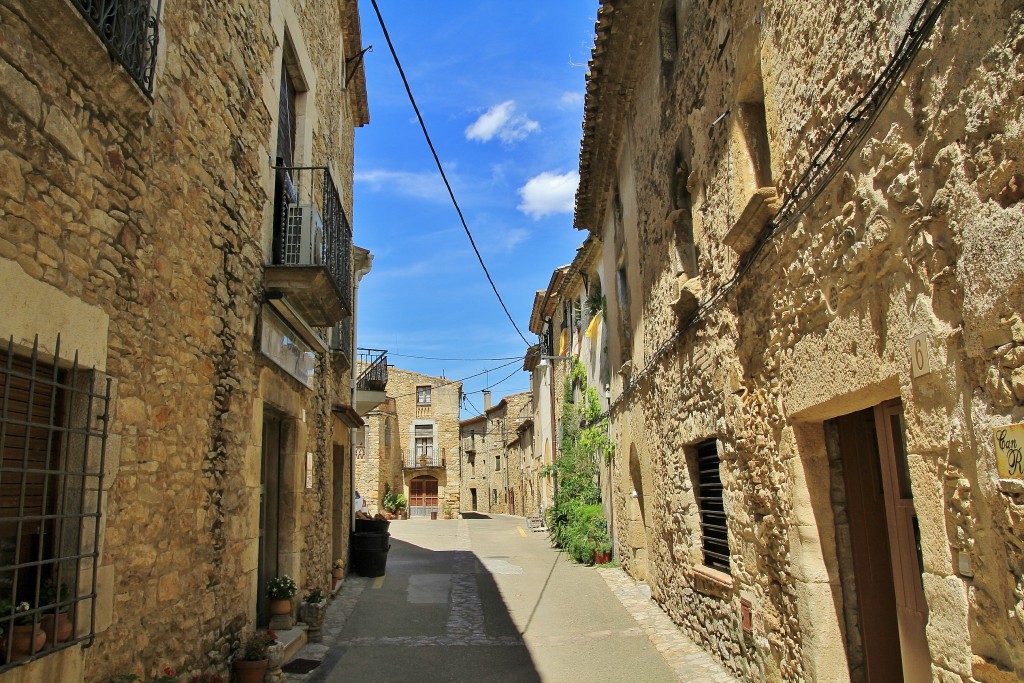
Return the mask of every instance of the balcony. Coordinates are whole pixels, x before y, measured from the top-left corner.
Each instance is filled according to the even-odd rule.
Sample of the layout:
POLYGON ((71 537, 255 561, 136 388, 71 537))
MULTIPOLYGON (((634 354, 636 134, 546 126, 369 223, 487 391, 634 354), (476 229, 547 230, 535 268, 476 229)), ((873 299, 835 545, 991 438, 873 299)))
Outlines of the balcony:
POLYGON ((385 393, 388 379, 387 351, 376 349, 357 349, 357 368, 359 372, 356 382, 356 410, 362 417, 385 402, 387 398, 385 393))
POLYGON ((160 12, 159 0, 154 8, 149 0, 72 0, 72 2, 102 41, 111 57, 121 64, 132 78, 147 95, 152 96, 153 80, 155 69, 159 34, 158 23, 160 12))
POLYGON ((435 453, 433 449, 425 451, 418 452, 414 450, 403 449, 403 469, 416 469, 443 468, 446 466, 444 457, 435 453))
POLYGON ((347 317, 332 327, 330 338, 330 349, 339 368, 348 369, 351 367, 351 359, 353 352, 352 343, 352 317, 347 317))
MULTIPOLYGON (((301 336, 316 335, 309 328, 331 327, 352 314, 352 230, 344 211, 333 179, 328 167, 290 167, 276 166, 274 229, 271 263, 265 267, 265 287, 267 299, 301 336)), ((325 346, 321 340, 316 346, 325 346)))

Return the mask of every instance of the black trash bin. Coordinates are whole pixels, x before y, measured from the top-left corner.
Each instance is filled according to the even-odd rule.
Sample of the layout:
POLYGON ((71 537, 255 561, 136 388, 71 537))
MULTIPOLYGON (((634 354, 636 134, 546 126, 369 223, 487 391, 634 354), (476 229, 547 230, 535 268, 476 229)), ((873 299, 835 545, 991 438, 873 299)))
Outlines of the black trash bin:
POLYGON ((355 533, 365 532, 378 533, 386 533, 389 531, 390 521, 388 520, 366 519, 356 518, 355 523, 355 533))
POLYGON ((390 533, 384 532, 358 532, 353 535, 352 553, 356 572, 365 577, 376 577, 385 575, 387 555, 390 548, 390 533))

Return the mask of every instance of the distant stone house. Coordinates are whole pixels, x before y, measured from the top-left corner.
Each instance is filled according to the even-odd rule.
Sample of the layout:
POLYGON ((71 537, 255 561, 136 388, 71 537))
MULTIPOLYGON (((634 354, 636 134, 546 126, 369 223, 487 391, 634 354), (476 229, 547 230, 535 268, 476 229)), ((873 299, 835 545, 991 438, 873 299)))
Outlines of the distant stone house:
POLYGON ((461 402, 462 383, 391 367, 388 371, 388 397, 386 402, 369 414, 365 429, 365 451, 356 457, 357 487, 368 498, 371 515, 384 510, 379 506, 387 484, 393 492, 407 495, 409 517, 442 517, 446 508, 452 511, 459 510, 461 482, 458 421, 461 402))
POLYGON ((470 504, 461 510, 513 514, 523 510, 523 469, 518 448, 512 444, 519 438, 517 428, 532 415, 530 392, 508 395, 492 407, 489 392, 485 392, 483 414, 460 422, 464 463, 463 500, 470 504))
POLYGON ((598 273, 607 301, 610 429, 616 446, 612 487, 618 558, 628 573, 649 583, 653 596, 674 620, 733 672, 749 681, 1010 681, 1024 677, 1024 555, 1020 542, 1024 505, 1024 475, 1013 444, 1024 429, 1024 214, 1024 152, 1020 128, 1023 73, 1013 65, 1024 30, 1020 9, 1001 2, 711 3, 665 2, 602 3, 588 79, 575 224, 602 242, 598 273))
MULTIPOLYGON (((0 604, 28 602, 27 618, 43 623, 66 611, 74 622, 72 635, 18 659, 8 645, 0 653, 0 681, 99 681, 130 672, 149 680, 169 666, 184 676, 204 670, 224 673, 242 635, 267 623, 266 584, 274 575, 291 574, 301 587, 329 587, 332 560, 347 557, 352 481, 348 431, 361 423, 352 395, 354 285, 369 266, 368 253, 351 245, 353 129, 368 122, 357 3, 233 2, 213 10, 207 2, 13 0, 0 5, 0 287, 0 585, 0 604)), ((0 609, 0 629, 10 632, 13 614, 0 609)))

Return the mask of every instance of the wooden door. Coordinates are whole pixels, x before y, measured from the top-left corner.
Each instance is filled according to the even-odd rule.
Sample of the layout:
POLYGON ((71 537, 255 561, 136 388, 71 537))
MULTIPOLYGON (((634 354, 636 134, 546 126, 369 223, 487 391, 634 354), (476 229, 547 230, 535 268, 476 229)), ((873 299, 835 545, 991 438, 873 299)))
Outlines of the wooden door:
POLYGON ((268 625, 270 618, 267 591, 268 582, 278 574, 278 559, 280 464, 281 421, 278 415, 266 413, 263 422, 261 470, 261 483, 257 602, 257 621, 262 626, 268 625))
POLYGON ((887 523, 904 678, 907 683, 926 683, 931 681, 931 661, 926 636, 927 610, 923 588, 921 539, 911 486, 909 467, 905 445, 901 401, 893 400, 875 407, 874 411, 878 448, 881 455, 883 481, 885 486, 887 523))
POLYGON ((836 418, 839 437, 849 523, 859 618, 863 646, 866 681, 870 683, 898 683, 903 681, 901 654, 886 511, 885 487, 876 434, 874 409, 869 409, 836 418))

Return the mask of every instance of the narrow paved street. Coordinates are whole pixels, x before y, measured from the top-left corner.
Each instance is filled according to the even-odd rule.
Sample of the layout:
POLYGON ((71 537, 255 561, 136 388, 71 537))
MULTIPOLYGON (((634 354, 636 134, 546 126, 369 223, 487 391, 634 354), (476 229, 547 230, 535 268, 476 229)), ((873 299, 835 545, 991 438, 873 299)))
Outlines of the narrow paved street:
POLYGON ((448 521, 402 521, 391 524, 392 540, 386 576, 375 579, 350 576, 331 605, 323 630, 323 643, 306 645, 295 659, 320 660, 321 664, 307 674, 288 673, 289 681, 308 683, 327 681, 575 681, 593 679, 609 681, 687 681, 693 683, 730 682, 734 680, 686 638, 621 570, 589 568, 574 564, 550 546, 544 533, 531 533, 521 518, 497 516, 448 521))

